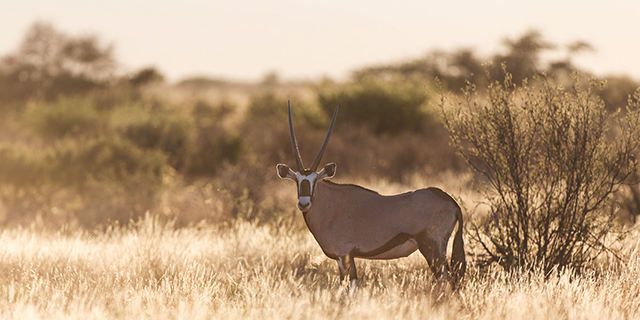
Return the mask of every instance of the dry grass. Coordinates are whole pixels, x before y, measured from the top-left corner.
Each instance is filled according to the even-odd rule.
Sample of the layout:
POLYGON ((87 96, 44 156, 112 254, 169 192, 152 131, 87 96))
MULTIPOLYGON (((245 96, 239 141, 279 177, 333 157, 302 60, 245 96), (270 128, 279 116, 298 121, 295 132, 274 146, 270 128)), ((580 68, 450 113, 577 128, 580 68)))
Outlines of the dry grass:
POLYGON ((618 267, 580 275, 563 272, 546 280, 538 274, 508 274, 497 269, 482 273, 472 265, 466 278, 466 283, 459 293, 436 301, 433 294, 433 280, 424 260, 419 254, 395 261, 356 261, 362 284, 357 297, 350 296, 339 282, 335 262, 325 258, 309 232, 292 232, 285 227, 259 226, 246 222, 238 222, 227 228, 200 226, 178 229, 163 225, 153 218, 147 218, 132 227, 111 229, 104 233, 39 231, 35 228, 3 230, 0 234, 0 318, 7 319, 257 319, 495 319, 627 319, 640 317, 640 258, 636 251, 640 235, 629 240, 626 262, 618 267))

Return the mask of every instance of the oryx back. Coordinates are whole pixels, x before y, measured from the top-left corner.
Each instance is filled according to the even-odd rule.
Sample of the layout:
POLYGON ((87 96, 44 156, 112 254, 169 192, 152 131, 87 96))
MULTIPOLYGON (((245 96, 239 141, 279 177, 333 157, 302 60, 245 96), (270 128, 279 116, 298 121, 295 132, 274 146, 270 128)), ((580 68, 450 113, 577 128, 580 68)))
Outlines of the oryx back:
POLYGON ((446 244, 456 222, 455 210, 459 210, 457 203, 441 190, 433 188, 419 190, 392 196, 384 196, 370 190, 354 185, 342 185, 325 180, 317 183, 314 207, 305 214, 305 221, 325 253, 331 256, 340 256, 353 253, 355 257, 374 259, 392 259, 406 256, 418 249, 417 238, 429 237, 439 245, 446 244))

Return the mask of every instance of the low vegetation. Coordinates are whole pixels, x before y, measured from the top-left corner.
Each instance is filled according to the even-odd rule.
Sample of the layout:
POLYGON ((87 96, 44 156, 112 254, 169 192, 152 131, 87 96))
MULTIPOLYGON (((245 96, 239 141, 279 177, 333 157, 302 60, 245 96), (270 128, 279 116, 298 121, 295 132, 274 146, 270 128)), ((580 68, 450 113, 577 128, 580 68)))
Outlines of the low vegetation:
POLYGON ((103 232, 34 230, 29 228, 5 230, 0 233, 0 260, 0 316, 4 319, 162 319, 186 318, 193 319, 330 319, 347 317, 351 319, 458 319, 462 318, 481 319, 627 319, 640 317, 639 283, 640 267, 637 248, 639 235, 635 233, 623 261, 577 275, 568 269, 545 278, 540 272, 508 272, 496 267, 481 272, 476 265, 471 266, 464 285, 457 294, 440 296, 434 289, 434 280, 423 257, 418 253, 394 262, 355 260, 361 273, 361 286, 356 296, 348 293, 346 284, 340 284, 336 262, 324 256, 309 233, 292 231, 287 223, 271 226, 239 221, 225 228, 206 225, 177 229, 148 216, 128 227, 112 227, 103 232))

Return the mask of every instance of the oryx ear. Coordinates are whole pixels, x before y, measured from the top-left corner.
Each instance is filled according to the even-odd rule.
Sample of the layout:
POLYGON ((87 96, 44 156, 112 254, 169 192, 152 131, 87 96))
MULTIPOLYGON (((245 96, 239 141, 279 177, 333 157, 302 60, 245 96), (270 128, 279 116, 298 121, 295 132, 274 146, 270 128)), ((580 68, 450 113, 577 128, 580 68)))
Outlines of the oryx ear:
POLYGON ((326 165, 325 166, 318 174, 319 178, 320 179, 327 178, 331 178, 335 175, 336 171, 336 167, 337 167, 335 163, 330 163, 326 165))
POLYGON ((278 176, 283 179, 287 178, 295 181, 295 173, 286 165, 282 164, 278 164, 277 167, 278 176))

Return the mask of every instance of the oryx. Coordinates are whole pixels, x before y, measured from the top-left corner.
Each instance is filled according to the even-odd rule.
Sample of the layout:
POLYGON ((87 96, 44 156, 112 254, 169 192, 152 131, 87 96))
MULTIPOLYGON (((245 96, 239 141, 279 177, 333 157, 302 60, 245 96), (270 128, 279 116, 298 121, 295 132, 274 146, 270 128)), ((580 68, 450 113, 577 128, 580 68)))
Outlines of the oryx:
POLYGON ((457 222, 458 226, 454 239, 451 260, 452 275, 451 282, 455 286, 463 276, 466 268, 464 247, 462 235, 463 219, 460 207, 452 197, 438 188, 421 189, 397 195, 385 196, 360 186, 349 184, 338 184, 326 179, 334 177, 336 170, 336 163, 329 163, 317 173, 316 171, 329 141, 338 111, 337 104, 328 132, 317 156, 309 169, 304 167, 298 148, 294 132, 289 101, 288 110, 290 137, 298 172, 291 170, 287 165, 277 164, 277 172, 280 177, 296 181, 298 193, 298 207, 302 212, 307 226, 326 255, 332 259, 337 260, 342 281, 348 275, 351 280, 351 285, 358 284, 354 258, 379 259, 390 259, 406 257, 418 249, 426 259, 438 281, 449 278, 449 268, 445 255, 448 241, 457 222))

